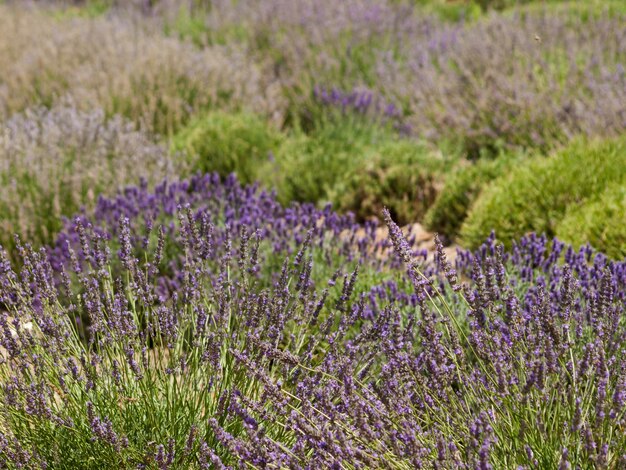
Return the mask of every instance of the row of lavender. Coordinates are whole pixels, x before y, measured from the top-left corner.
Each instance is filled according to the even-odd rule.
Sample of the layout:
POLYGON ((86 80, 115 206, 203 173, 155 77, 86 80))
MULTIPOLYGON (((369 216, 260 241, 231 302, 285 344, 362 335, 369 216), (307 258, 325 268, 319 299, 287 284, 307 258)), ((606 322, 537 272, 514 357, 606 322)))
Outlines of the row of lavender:
POLYGON ((138 22, 131 21, 123 10, 109 10, 108 17, 65 19, 62 28, 52 14, 2 6, 0 53, 0 116, 1 120, 36 104, 51 105, 68 94, 84 107, 105 109, 107 113, 120 113, 162 134, 174 133, 193 116, 211 107, 231 109, 244 108, 261 114, 280 125, 307 117, 316 86, 339 89, 342 93, 365 88, 395 106, 415 135, 432 141, 454 140, 478 156, 481 150, 501 144, 546 148, 577 135, 617 135, 625 128, 624 97, 625 28, 621 16, 607 6, 555 11, 540 10, 487 15, 473 22, 443 22, 410 2, 352 0, 348 2, 263 0, 213 2, 211 8, 187 13, 178 2, 148 2, 158 6, 138 22), (175 36, 195 39, 199 48, 175 36), (30 37, 31 30, 42 31, 37 38, 30 37))
POLYGON ((178 183, 164 183, 155 189, 130 188, 111 199, 100 198, 96 210, 70 220, 54 247, 37 251, 19 243, 21 269, 4 259, 0 275, 1 385, 0 457, 9 468, 431 468, 620 468, 626 464, 624 426, 626 391, 623 312, 626 295, 626 264, 613 262, 587 248, 579 251, 540 237, 523 238, 508 255, 490 239, 477 253, 460 252, 454 270, 439 247, 433 261, 415 251, 386 212, 386 228, 356 225, 350 217, 304 205, 281 206, 270 193, 208 174, 178 183))

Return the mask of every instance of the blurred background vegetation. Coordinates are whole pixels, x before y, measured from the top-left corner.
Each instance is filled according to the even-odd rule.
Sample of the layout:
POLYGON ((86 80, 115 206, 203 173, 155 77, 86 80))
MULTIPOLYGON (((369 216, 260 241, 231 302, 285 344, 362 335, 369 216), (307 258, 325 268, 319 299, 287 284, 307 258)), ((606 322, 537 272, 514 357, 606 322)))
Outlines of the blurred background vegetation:
POLYGON ((359 221, 379 216, 384 205, 401 224, 418 222, 441 234, 447 242, 476 248, 493 229, 505 244, 532 230, 579 245, 589 243, 617 258, 625 256, 624 193, 626 106, 626 3, 622 1, 440 0, 260 1, 80 0, 64 1, 0 2, 0 132, 2 245, 11 247, 13 231, 25 233, 33 243, 51 243, 62 219, 95 203, 98 193, 110 194, 142 177, 150 184, 202 172, 236 173, 242 182, 257 182, 276 191, 281 202, 308 201, 355 213, 359 221))

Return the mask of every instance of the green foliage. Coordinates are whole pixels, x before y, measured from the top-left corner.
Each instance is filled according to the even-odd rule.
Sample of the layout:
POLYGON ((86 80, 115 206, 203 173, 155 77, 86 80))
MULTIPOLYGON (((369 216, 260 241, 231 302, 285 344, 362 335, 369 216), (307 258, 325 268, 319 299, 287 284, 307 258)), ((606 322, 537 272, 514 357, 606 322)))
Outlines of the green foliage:
POLYGON ((10 172, 0 174, 0 180, 3 187, 12 187, 14 198, 20 201, 19 205, 7 198, 0 199, 0 217, 2 221, 2 246, 13 251, 15 247, 13 237, 15 231, 21 229, 21 235, 30 241, 40 242, 50 242, 55 234, 62 228, 62 221, 59 216, 59 209, 55 210, 55 201, 61 202, 62 209, 69 215, 78 209, 75 199, 85 198, 84 194, 79 195, 66 185, 62 185, 53 192, 45 191, 41 186, 34 175, 22 169, 13 168, 10 172), (28 224, 22 223, 24 218, 28 218, 28 224), (29 215, 24 217, 24 211, 29 215))
POLYGON ((516 160, 515 156, 508 154, 503 154, 494 159, 481 159, 475 162, 460 166, 447 178, 443 187, 434 202, 428 210, 425 216, 425 224, 429 229, 447 237, 450 241, 457 236, 470 208, 485 187, 493 180, 501 175, 510 168, 516 160))
POLYGON ((626 187, 622 184, 613 184, 597 197, 580 207, 572 207, 557 227, 556 232, 557 237, 564 241, 579 247, 587 243, 611 257, 619 260, 626 256, 626 227, 624 223, 626 219, 626 187))
POLYGON ((621 0, 587 0, 583 1, 579 0, 554 0, 546 2, 528 2, 521 7, 515 10, 523 13, 548 12, 552 14, 556 13, 570 15, 574 18, 586 21, 605 15, 612 17, 620 16, 626 14, 626 4, 621 0))
POLYGON ((293 131, 287 138, 257 116, 245 113, 227 113, 215 111, 192 122, 174 137, 171 149, 188 154, 193 171, 209 172, 216 171, 224 176, 232 172, 237 172, 239 179, 246 183, 258 180, 268 187, 276 189, 282 202, 303 201, 321 204, 330 202, 340 211, 353 211, 359 219, 379 215, 386 205, 401 223, 414 221, 422 217, 437 195, 443 170, 449 166, 453 158, 446 158, 420 142, 399 137, 391 125, 360 114, 329 109, 314 109, 304 128, 293 131))
POLYGON ((424 10, 425 13, 433 14, 446 21, 456 22, 462 20, 469 21, 477 19, 482 15, 482 10, 478 2, 473 0, 457 1, 435 0, 414 0, 414 3, 424 10))
POLYGON ((176 151, 181 151, 187 154, 190 159, 192 170, 203 172, 217 172, 224 177, 236 171, 240 181, 247 183, 256 181, 259 168, 267 162, 271 154, 277 150, 284 137, 268 123, 256 115, 245 113, 228 113, 220 111, 214 111, 193 121, 179 132, 172 140, 172 148, 176 151))
POLYGON ((402 224, 413 222, 420 220, 437 196, 440 184, 441 175, 446 164, 441 154, 437 154, 422 144, 406 140, 392 140, 371 151, 361 167, 356 169, 343 180, 338 183, 333 190, 331 198, 338 209, 353 211, 359 219, 380 215, 384 207, 388 208, 395 220, 402 224))
POLYGON ((166 22, 164 26, 164 31, 166 35, 176 35, 182 38, 187 38, 197 44, 203 44, 206 40, 207 28, 204 20, 203 15, 193 15, 188 9, 183 6, 181 6, 177 14, 171 22, 166 22))
POLYGON ((497 238, 509 246, 515 238, 529 232, 544 232, 550 236, 554 236, 559 223, 571 208, 585 203, 588 199, 601 192, 610 183, 624 181, 626 177, 626 139, 603 141, 590 141, 579 140, 561 151, 547 158, 534 158, 499 178, 488 188, 477 199, 460 231, 462 242, 469 247, 475 247, 482 243, 492 230, 496 230, 497 238))
POLYGON ((322 204, 329 202, 339 211, 353 211, 359 219, 380 215, 382 208, 386 205, 402 223, 413 221, 422 216, 436 196, 440 176, 449 162, 422 143, 398 137, 394 131, 384 125, 368 123, 363 120, 347 118, 342 120, 334 119, 319 125, 308 134, 295 133, 280 149, 275 162, 267 166, 260 178, 268 185, 276 188, 280 199, 285 203, 293 200, 315 202, 322 204))
POLYGON ((306 134, 302 132, 294 132, 279 150, 275 164, 268 167, 263 179, 278 189, 279 196, 284 202, 292 200, 328 202, 330 194, 335 186, 365 161, 367 149, 375 147, 379 141, 388 137, 383 129, 376 126, 358 125, 348 120, 338 120, 326 125, 322 125, 306 134))
POLYGON ((210 9, 209 5, 201 5, 195 5, 181 6, 170 18, 166 18, 163 26, 165 35, 174 36, 184 39, 188 39, 198 46, 231 44, 235 42, 241 42, 248 39, 249 33, 243 24, 236 24, 226 23, 217 27, 210 27, 207 23, 207 17, 210 13, 210 9))
POLYGON ((540 5, 544 8, 547 3, 549 5, 563 3, 569 3, 565 0, 539 0, 541 1, 533 0, 474 0, 474 2, 481 7, 483 11, 511 9, 517 7, 521 7, 529 5, 540 5))
POLYGON ((106 14, 110 9, 112 5, 111 2, 104 0, 93 0, 86 2, 82 5, 77 5, 67 6, 61 9, 55 9, 51 11, 52 15, 59 20, 64 20, 72 18, 94 18, 106 14))

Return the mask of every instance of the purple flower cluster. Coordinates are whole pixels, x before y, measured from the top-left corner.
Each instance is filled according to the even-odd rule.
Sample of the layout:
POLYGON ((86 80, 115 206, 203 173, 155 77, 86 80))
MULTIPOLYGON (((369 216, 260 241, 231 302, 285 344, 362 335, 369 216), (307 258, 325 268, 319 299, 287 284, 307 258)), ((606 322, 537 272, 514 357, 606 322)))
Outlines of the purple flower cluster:
POLYGON ((329 90, 323 87, 316 87, 314 90, 314 98, 322 104, 339 108, 344 112, 349 111, 365 115, 369 113, 380 114, 388 118, 397 118, 401 116, 401 111, 392 103, 382 103, 380 99, 374 99, 374 92, 367 90, 355 89, 348 93, 342 91, 336 88, 329 90))
POLYGON ((313 91, 313 96, 316 103, 330 110, 338 110, 342 116, 350 113, 368 118, 375 122, 382 123, 390 123, 393 128, 400 133, 406 135, 410 135, 410 126, 404 122, 402 110, 393 103, 385 101, 381 96, 377 96, 373 91, 363 88, 355 88, 348 93, 337 88, 327 89, 323 87, 316 86, 313 91))
POLYGON ((608 276, 611 280, 613 294, 623 301, 626 294, 626 261, 615 261, 587 245, 577 250, 555 238, 551 239, 544 235, 530 234, 521 238, 508 253, 498 244, 494 232, 476 252, 460 250, 455 260, 457 270, 475 281, 477 275, 476 266, 484 267, 482 271, 488 270, 499 278, 501 283, 508 277, 508 282, 517 288, 527 290, 526 295, 532 295, 539 285, 552 291, 551 297, 558 301, 557 292, 561 283, 571 276, 575 277, 578 289, 582 297, 587 297, 586 301, 579 299, 575 306, 580 312, 602 288, 602 283, 608 276))
POLYGON ((310 203, 294 203, 284 208, 277 200, 274 193, 263 190, 257 185, 242 186, 233 174, 223 181, 217 174, 205 174, 178 182, 164 181, 151 190, 144 183, 138 187, 129 187, 113 198, 100 197, 92 214, 84 213, 66 221, 65 228, 58 236, 54 245, 48 250, 50 263, 55 270, 70 267, 74 258, 81 263, 89 261, 91 248, 85 239, 89 233, 95 241, 111 242, 114 246, 120 233, 120 219, 127 220, 125 239, 126 246, 115 246, 125 252, 125 258, 154 246, 163 258, 160 270, 161 294, 167 295, 179 289, 184 276, 182 271, 185 255, 185 246, 176 237, 183 224, 193 222, 205 227, 211 226, 211 253, 215 260, 235 241, 230 238, 258 238, 262 250, 258 254, 261 264, 266 257, 279 258, 292 253, 306 240, 325 257, 328 264, 332 263, 331 257, 340 258, 347 262, 366 261, 373 266, 381 263, 371 254, 388 251, 386 240, 378 238, 379 229, 375 222, 358 225, 351 214, 339 215, 328 206, 320 210, 310 203))
POLYGON ((36 466, 71 466, 90 457, 105 466, 120 468, 227 468, 234 466, 305 468, 621 468, 626 462, 626 438, 620 431, 626 423, 626 333, 622 317, 626 300, 626 263, 611 262, 587 249, 575 251, 558 242, 534 236, 523 239, 507 254, 491 239, 476 253, 460 252, 454 269, 439 244, 434 259, 416 252, 386 212, 389 240, 377 241, 378 231, 353 225, 351 219, 305 205, 283 208, 267 193, 209 175, 178 183, 165 183, 152 192, 143 187, 131 189, 111 200, 102 199, 91 220, 85 214, 73 223, 78 234, 64 233, 63 243, 47 253, 18 244, 23 262, 18 272, 5 260, 0 265, 0 392, 0 457, 5 465, 31 457, 36 466), (163 296, 159 288, 168 251, 174 249, 176 287, 163 296), (382 259, 388 246, 393 245, 397 257, 382 259), (368 279, 369 291, 359 284, 359 276, 368 279), (325 256, 344 249, 344 256, 325 256))

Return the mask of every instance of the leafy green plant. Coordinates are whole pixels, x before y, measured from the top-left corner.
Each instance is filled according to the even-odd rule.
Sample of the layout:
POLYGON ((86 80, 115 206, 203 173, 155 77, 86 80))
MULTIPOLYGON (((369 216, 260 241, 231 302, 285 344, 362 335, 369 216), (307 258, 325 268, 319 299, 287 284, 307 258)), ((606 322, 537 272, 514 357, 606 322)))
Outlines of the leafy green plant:
POLYGON ((381 127, 353 121, 337 119, 316 127, 307 134, 296 130, 277 152, 275 163, 268 166, 262 179, 278 189, 279 197, 285 202, 290 200, 316 202, 328 202, 332 191, 338 183, 348 176, 366 160, 369 149, 379 145, 380 141, 389 139, 389 133, 381 127))
POLYGON ((556 228, 556 234, 559 239, 579 247, 588 243, 596 249, 615 259, 623 259, 626 255, 626 211, 626 187, 622 182, 612 185, 584 205, 571 207, 556 228))
POLYGON ((164 25, 164 33, 167 35, 176 35, 182 38, 187 38, 196 44, 201 45, 206 44, 208 31, 203 12, 193 12, 187 7, 181 5, 171 21, 166 21, 164 25))
POLYGON ((67 5, 60 9, 55 9, 51 11, 52 15, 59 20, 64 20, 72 18, 94 18, 106 14, 112 6, 111 2, 104 0, 93 0, 85 2, 80 5, 75 4, 73 5, 67 5))
POLYGON ((442 20, 451 22, 466 21, 472 21, 481 17, 483 12, 480 6, 476 0, 459 0, 455 1, 437 0, 414 0, 414 3, 427 13, 434 14, 442 20))
POLYGON ((602 16, 617 17, 623 16, 626 12, 626 5, 620 0, 588 0, 584 1, 574 0, 551 0, 547 1, 533 1, 527 2, 510 11, 515 14, 520 13, 524 14, 541 12, 542 13, 571 15, 572 19, 586 21, 596 19, 602 16))
POLYGON ((450 166, 441 153, 437 153, 424 144, 406 139, 400 139, 382 143, 369 152, 362 164, 346 175, 345 179, 338 182, 331 192, 331 199, 339 210, 349 210, 355 213, 360 220, 380 214, 386 206, 396 221, 403 224, 419 221, 434 201, 441 188, 445 168, 450 166))
POLYGON ((281 147, 274 162, 265 167, 260 179, 278 190, 279 197, 284 203, 292 200, 315 202, 319 204, 331 202, 336 210, 354 212, 360 220, 379 215, 383 206, 388 206, 394 215, 403 223, 414 221, 423 215, 436 196, 444 170, 451 165, 452 157, 447 158, 422 142, 412 139, 400 137, 388 124, 371 122, 362 116, 347 115, 344 120, 338 116, 327 117, 327 121, 319 120, 309 133, 295 132, 281 147))
POLYGON ((472 205, 483 190, 495 179, 512 167, 516 161, 515 157, 508 154, 504 154, 492 159, 483 158, 475 162, 468 162, 459 166, 446 179, 442 189, 438 192, 438 196, 425 215, 425 225, 430 229, 451 240, 456 237, 472 205))
POLYGON ((481 244, 494 229, 500 241, 509 245, 513 239, 531 231, 554 236, 558 225, 564 217, 568 209, 582 204, 605 189, 611 183, 623 181, 626 177, 626 140, 622 139, 603 141, 587 141, 581 139, 547 158, 538 157, 531 159, 499 178, 481 194, 473 206, 460 231, 461 241, 472 248, 481 244))
POLYGON ((192 170, 203 172, 218 172, 222 177, 236 171, 240 181, 247 183, 255 181, 260 167, 266 164, 271 155, 277 151, 284 138, 281 133, 260 117, 249 113, 228 113, 221 111, 213 111, 192 121, 173 138, 171 146, 174 150, 186 153, 189 158, 192 170))

